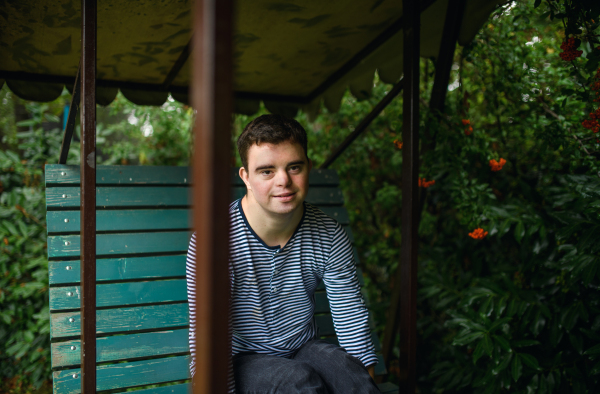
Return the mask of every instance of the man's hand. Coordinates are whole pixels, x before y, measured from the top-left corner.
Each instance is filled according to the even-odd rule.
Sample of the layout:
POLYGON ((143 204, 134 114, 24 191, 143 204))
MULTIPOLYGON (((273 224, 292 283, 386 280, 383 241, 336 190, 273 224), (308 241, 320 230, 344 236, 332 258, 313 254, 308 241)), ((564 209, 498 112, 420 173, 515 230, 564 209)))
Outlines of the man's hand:
POLYGON ((374 365, 372 365, 367 368, 368 372, 372 379, 375 379, 374 365))

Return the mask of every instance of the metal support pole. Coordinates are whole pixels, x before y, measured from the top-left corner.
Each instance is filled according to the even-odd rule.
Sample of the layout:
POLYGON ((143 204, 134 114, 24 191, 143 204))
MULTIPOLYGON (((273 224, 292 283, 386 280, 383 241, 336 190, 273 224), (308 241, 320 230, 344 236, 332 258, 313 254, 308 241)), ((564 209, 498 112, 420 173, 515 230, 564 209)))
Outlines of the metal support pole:
POLYGON ((448 89, 451 68, 454 60, 454 55, 464 11, 466 0, 449 0, 444 26, 442 40, 440 45, 439 54, 436 60, 436 65, 434 81, 429 106, 432 111, 442 112, 444 109, 445 100, 448 89))
POLYGON ((196 298, 197 302, 196 317, 196 370, 193 380, 193 394, 227 393, 228 362, 231 354, 228 325, 228 317, 230 288, 228 266, 229 228, 228 206, 230 201, 230 180, 229 176, 233 98, 233 31, 233 0, 198 0, 194 6, 193 67, 191 98, 193 106, 197 111, 194 129, 194 153, 192 161, 193 195, 193 223, 196 234, 196 298))
POLYGON ((361 122, 344 140, 331 154, 320 167, 321 169, 325 169, 329 167, 345 150, 371 123, 391 102, 402 90, 403 86, 403 80, 400 80, 388 93, 372 110, 361 122))
POLYGON ((82 29, 81 72, 81 94, 82 98, 81 115, 81 183, 80 187, 81 205, 81 303, 81 389, 83 394, 96 393, 96 239, 96 131, 95 127, 96 113, 95 81, 96 77, 97 13, 97 7, 96 0, 82 0, 82 29))
POLYGON ((406 22, 404 30, 403 45, 404 72, 403 119, 403 135, 402 198, 401 258, 396 286, 400 286, 401 295, 400 300, 400 354, 399 369, 407 371, 407 379, 400 382, 400 392, 410 394, 415 393, 416 383, 416 325, 417 277, 419 196, 418 183, 419 143, 419 101, 420 29, 420 14, 417 0, 403 0, 403 11, 406 22))
MULTIPOLYGON (((436 112, 443 112, 451 68, 465 5, 465 0, 450 0, 446 13, 442 41, 440 45, 439 55, 436 60, 436 72, 429 105, 430 110, 436 112)), ((389 368, 389 362, 396 333, 398 329, 400 309, 400 299, 404 297, 403 286, 396 286, 392 294, 382 349, 383 356, 389 368)), ((415 214, 417 217, 417 227, 421 217, 421 213, 427 193, 427 189, 422 189, 417 212, 415 214)), ((435 136, 431 136, 428 131, 429 140, 423 141, 422 154, 426 151, 435 149, 435 136)), ((397 277, 396 283, 401 283, 401 278, 397 277)), ((407 374, 407 371, 401 369, 401 373, 407 374)), ((400 377, 406 379, 406 376, 400 377)))
MULTIPOLYGON (((445 19, 442 41, 440 45, 439 54, 436 60, 436 68, 433 86, 429 104, 429 109, 435 115, 443 113, 445 104, 445 99, 447 94, 451 68, 453 63, 455 50, 466 4, 466 0, 449 0, 448 6, 445 19)), ((436 135, 431 133, 428 126, 426 130, 427 139, 422 146, 421 153, 422 157, 426 152, 434 150, 437 142, 436 135)), ((428 192, 428 189, 422 189, 420 198, 419 209, 419 222, 421 217, 421 213, 424 207, 428 192)), ((440 118, 436 116, 434 118, 439 122, 440 118)))
POLYGON ((75 78, 72 97, 62 142, 59 160, 59 164, 66 164, 69 150, 75 125, 80 103, 80 95, 81 63, 75 78))

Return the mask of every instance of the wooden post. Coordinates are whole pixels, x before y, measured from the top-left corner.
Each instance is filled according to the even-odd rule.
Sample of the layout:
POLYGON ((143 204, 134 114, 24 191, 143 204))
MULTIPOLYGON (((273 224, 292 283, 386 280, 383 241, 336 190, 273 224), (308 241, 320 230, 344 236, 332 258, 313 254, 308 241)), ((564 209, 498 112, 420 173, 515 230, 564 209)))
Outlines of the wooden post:
POLYGON ((95 127, 96 115, 95 83, 96 77, 96 37, 97 7, 96 0, 82 0, 82 39, 81 62, 81 164, 80 204, 81 226, 80 234, 81 256, 81 388, 83 394, 96 393, 96 239, 96 131, 95 127))
POLYGON ((394 85, 390 91, 386 95, 371 111, 349 135, 344 140, 329 156, 320 167, 322 169, 327 169, 346 149, 362 132, 366 130, 371 123, 392 101, 402 90, 403 86, 403 80, 401 80, 394 85))
MULTIPOLYGON (((436 60, 436 72, 429 105, 430 111, 443 112, 451 68, 465 5, 465 0, 450 0, 446 13, 442 38, 438 56, 436 60)), ((400 309, 401 298, 406 297, 406 289, 402 283, 401 269, 395 283, 401 283, 393 289, 382 349, 383 356, 389 369, 389 361, 394 343, 395 336, 400 324, 400 309)), ((428 189, 423 189, 420 196, 420 200, 415 213, 417 230, 428 189)), ((436 137, 427 131, 429 139, 423 142, 422 153, 435 149, 436 137)), ((406 379, 409 372, 405 369, 401 369, 401 380, 406 379)), ((418 158, 411 150, 410 155, 418 162, 418 158)), ((416 270, 414 273, 416 278, 416 270)))
POLYGON ((420 14, 417 0, 403 0, 404 35, 403 40, 404 83, 403 100, 403 150, 402 179, 401 258, 396 286, 400 286, 401 295, 400 300, 400 369, 407 371, 407 379, 401 381, 400 392, 410 394, 415 393, 416 381, 416 316, 417 276, 419 196, 418 183, 419 143, 419 94, 420 36, 420 14))
POLYGON ((191 99, 197 112, 194 129, 194 153, 192 161, 193 195, 193 222, 196 233, 196 302, 196 370, 193 382, 193 394, 227 393, 228 364, 231 352, 228 331, 228 319, 230 288, 228 267, 229 223, 228 207, 230 200, 230 163, 232 111, 233 106, 232 65, 232 53, 233 6, 231 0, 198 0, 194 6, 193 67, 191 99))
POLYGON ((66 123, 62 141, 59 159, 59 164, 66 164, 73 133, 75 126, 77 113, 80 105, 81 77, 81 65, 77 72, 73 88, 73 92, 66 123))

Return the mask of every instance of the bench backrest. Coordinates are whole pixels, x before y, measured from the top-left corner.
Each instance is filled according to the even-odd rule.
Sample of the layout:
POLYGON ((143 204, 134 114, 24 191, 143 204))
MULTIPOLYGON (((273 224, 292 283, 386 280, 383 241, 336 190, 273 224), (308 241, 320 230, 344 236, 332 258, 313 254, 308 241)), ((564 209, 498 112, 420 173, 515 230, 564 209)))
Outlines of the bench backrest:
MULTIPOLYGON (((187 393, 189 380, 188 313, 185 274, 185 260, 192 227, 190 209, 191 194, 189 168, 153 166, 97 166, 97 363, 97 391, 170 383, 166 386, 143 389, 138 393, 187 393)), ((46 165, 46 185, 53 383, 55 393, 76 393, 80 392, 80 177, 80 166, 46 165)), ((352 240, 348 215, 344 207, 337 175, 334 170, 314 170, 310 176, 310 187, 307 201, 316 205, 343 225, 352 240)), ((335 342, 335 333, 323 284, 316 293, 316 318, 320 336, 335 342)), ((232 170, 233 199, 243 196, 246 188, 237 175, 237 170, 232 170)), ((376 373, 386 373, 381 357, 376 373)), ((374 334, 375 346, 379 350, 379 341, 374 334)))

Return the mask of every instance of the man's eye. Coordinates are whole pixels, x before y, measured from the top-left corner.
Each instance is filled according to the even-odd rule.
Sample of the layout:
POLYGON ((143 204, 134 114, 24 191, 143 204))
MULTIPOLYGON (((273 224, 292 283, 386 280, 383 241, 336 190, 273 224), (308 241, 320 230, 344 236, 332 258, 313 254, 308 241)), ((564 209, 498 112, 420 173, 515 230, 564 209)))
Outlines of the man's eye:
POLYGON ((302 168, 299 166, 291 166, 290 169, 292 171, 298 171, 302 168))
POLYGON ((264 170, 260 172, 264 175, 269 175, 273 172, 270 170, 264 170))

